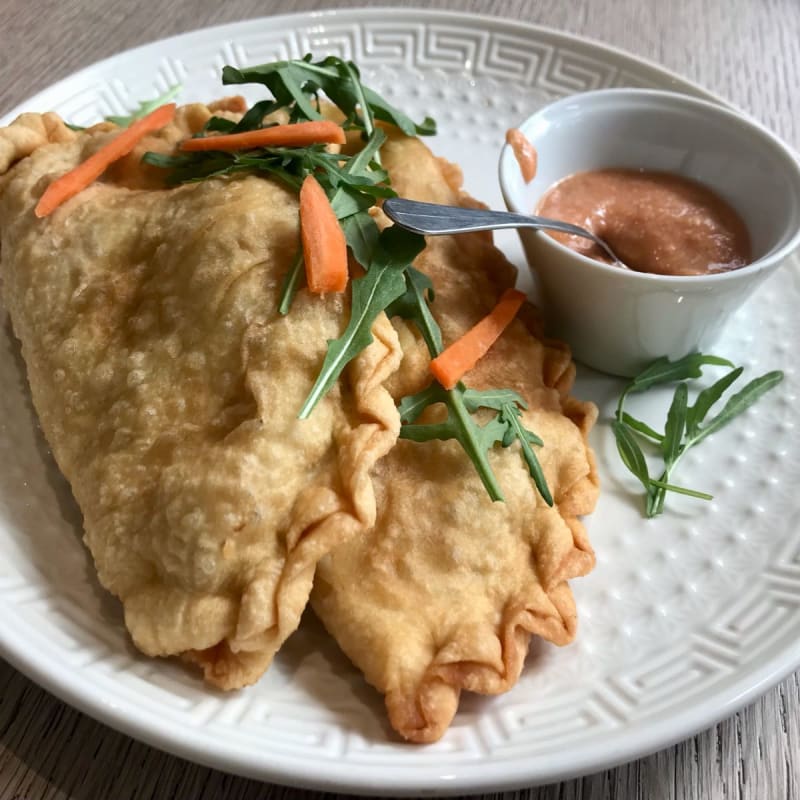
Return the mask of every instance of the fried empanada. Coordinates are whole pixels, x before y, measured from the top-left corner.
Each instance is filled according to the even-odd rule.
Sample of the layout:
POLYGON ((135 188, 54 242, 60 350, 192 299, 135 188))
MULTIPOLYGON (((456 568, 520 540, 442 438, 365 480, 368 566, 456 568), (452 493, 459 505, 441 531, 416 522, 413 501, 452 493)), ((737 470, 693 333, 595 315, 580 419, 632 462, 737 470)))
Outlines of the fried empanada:
MULTIPOLYGON (((507 691, 518 679, 532 633, 562 646, 574 637, 577 616, 567 580, 589 572, 595 559, 579 517, 594 510, 599 485, 587 434, 596 417, 596 407, 569 397, 575 371, 567 346, 544 339, 534 310, 528 307, 523 320, 516 320, 465 380, 473 388, 505 387, 516 390, 528 404, 522 422, 545 441, 537 453, 556 504, 551 508, 539 497, 516 445, 491 451, 490 461, 506 500, 492 503, 465 451, 454 440, 423 443, 400 440, 373 471, 379 515, 372 530, 339 546, 319 562, 311 602, 324 625, 371 684, 384 694, 391 724, 403 737, 416 742, 433 742, 443 734, 455 714, 461 689, 490 694, 507 691)), ((514 282, 514 270, 485 234, 431 238, 415 265, 431 277, 436 290, 432 309, 447 343, 467 330, 492 307, 501 291, 514 282)), ((461 190, 460 170, 435 156, 418 140, 394 135, 381 152, 397 193, 412 199, 453 204, 475 204, 461 190)), ((389 379, 395 398, 421 390, 430 380, 426 346, 408 323, 395 319, 404 354, 400 370, 389 379)))
MULTIPOLYGON (((115 130, 106 123, 79 134, 68 129, 56 114, 26 114, 0 133, 0 252, 4 299, 26 363, 33 401, 46 437, 84 515, 85 537, 102 584, 123 602, 126 623, 137 647, 150 656, 182 655, 202 665, 209 682, 231 689, 256 681, 301 618, 319 557, 374 522, 376 510, 369 470, 396 440, 400 417, 383 383, 401 360, 396 333, 384 315, 373 325, 374 340, 305 422, 296 416, 320 368, 328 340, 341 334, 349 314, 347 295, 312 296, 301 290, 288 317, 276 312, 280 285, 299 244, 297 196, 273 180, 252 176, 208 180, 167 190, 158 171, 139 164, 143 150, 172 151, 175 142, 199 130, 212 112, 204 105, 180 108, 175 121, 46 219, 37 219, 32 210, 47 185, 95 151, 115 130)), ((217 114, 236 114, 241 103, 217 106, 217 114)))
MULTIPOLYGON (((184 106, 174 122, 45 221, 36 219, 32 209, 48 182, 82 161, 115 131, 108 123, 75 134, 55 115, 25 115, 0 133, 0 263, 5 301, 22 348, 41 426, 84 514, 85 536, 103 585, 121 598, 133 640, 148 655, 181 655, 202 665, 208 681, 227 689, 256 681, 300 619, 314 576, 313 607, 350 658, 385 696, 392 725, 410 741, 439 739, 455 713, 461 689, 496 694, 517 681, 532 633, 562 645, 575 635, 575 608, 567 581, 592 569, 594 558, 579 517, 594 509, 598 480, 587 438, 597 410, 569 396, 575 370, 566 345, 544 339, 536 312, 528 308, 467 378, 473 388, 513 388, 529 403, 522 422, 545 441, 538 453, 556 505, 548 507, 537 492, 515 445, 489 454, 506 502, 492 503, 466 454, 456 442, 396 442, 400 420, 394 402, 429 383, 429 352, 412 323, 378 316, 370 344, 305 422, 295 417, 317 374, 329 339, 339 336, 350 314, 346 297, 298 294, 290 316, 276 313, 280 285, 299 243, 295 194, 262 177, 240 176, 165 189, 160 172, 139 162, 143 149, 170 152, 177 140, 200 129, 211 114, 209 106, 184 106)), ((416 264, 435 284, 434 310, 446 342, 455 339, 488 311, 516 274, 485 234, 431 239, 416 264)), ((381 156, 400 195, 433 202, 475 204, 461 190, 460 170, 435 156, 419 141, 394 132, 381 156)), ((217 106, 216 114, 237 118, 241 103, 217 106)))

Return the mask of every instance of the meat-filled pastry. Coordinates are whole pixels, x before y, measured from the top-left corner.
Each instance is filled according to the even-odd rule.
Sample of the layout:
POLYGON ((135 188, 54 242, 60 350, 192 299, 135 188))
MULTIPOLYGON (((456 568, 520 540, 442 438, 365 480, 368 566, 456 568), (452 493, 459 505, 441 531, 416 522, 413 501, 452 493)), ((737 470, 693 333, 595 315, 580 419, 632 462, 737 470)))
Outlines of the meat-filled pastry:
MULTIPOLYGON (((532 633, 563 646, 576 632, 576 610, 567 580, 588 573, 595 560, 579 516, 593 511, 599 484, 586 436, 596 417, 596 408, 569 396, 575 370, 566 346, 543 339, 533 309, 526 309, 464 380, 471 388, 510 387, 529 404, 521 419, 545 444, 536 450, 555 503, 550 508, 538 493, 516 445, 491 450, 490 461, 506 502, 492 502, 465 452, 454 440, 423 443, 401 440, 378 464, 373 474, 379 515, 370 533, 349 539, 320 560, 312 596, 313 608, 341 647, 385 698, 391 724, 405 739, 432 742, 443 734, 455 714, 461 689, 491 694, 507 691, 518 679, 532 633)), ((514 284, 514 271, 484 233, 431 239, 415 265, 432 279, 436 292, 431 307, 448 344, 486 314, 504 288, 514 284)), ((461 191, 459 169, 435 157, 418 139, 394 136, 383 150, 383 161, 400 196, 422 201, 473 204, 461 191)), ((390 380, 396 398, 419 391, 431 380, 426 346, 406 321, 394 319, 405 352, 401 368, 390 380)), ((436 421, 437 407, 431 406, 429 421, 436 421)))
POLYGON ((21 344, 33 399, 46 439, 78 502, 100 582, 122 601, 127 626, 137 647, 150 656, 181 655, 201 665, 209 682, 227 689, 255 682, 297 623, 307 602, 316 563, 329 550, 374 522, 376 510, 369 470, 395 441, 400 419, 383 382, 401 358, 396 333, 382 314, 373 327, 374 340, 305 421, 296 416, 321 366, 327 340, 339 336, 349 317, 348 295, 312 296, 301 290, 288 317, 277 313, 279 288, 299 244, 297 195, 274 180, 248 174, 165 189, 159 173, 139 164, 142 151, 171 152, 176 141, 198 131, 213 113, 232 116, 240 104, 234 102, 211 108, 197 104, 180 108, 174 121, 45 219, 37 219, 33 209, 46 187, 119 133, 106 122, 85 132, 72 132, 55 114, 25 114, 0 134, 0 251, 4 301, 21 344))

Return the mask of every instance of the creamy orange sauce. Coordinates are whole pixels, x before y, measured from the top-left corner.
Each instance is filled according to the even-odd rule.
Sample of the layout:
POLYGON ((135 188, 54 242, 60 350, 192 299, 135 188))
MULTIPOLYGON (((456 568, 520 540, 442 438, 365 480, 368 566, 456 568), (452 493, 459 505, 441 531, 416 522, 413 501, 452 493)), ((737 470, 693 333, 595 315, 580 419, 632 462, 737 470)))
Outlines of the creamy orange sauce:
POLYGON ((530 183, 535 178, 538 162, 538 158, 537 151, 531 143, 519 129, 514 128, 507 130, 506 137, 506 141, 511 147, 521 172, 523 178, 526 183, 530 183))
MULTIPOLYGON (((744 266, 750 261, 751 253, 749 233, 743 221, 731 206, 707 187, 678 175, 662 172, 626 169, 604 169, 571 175, 551 187, 539 203, 535 213, 582 226, 604 239, 627 266, 638 271, 658 274, 697 275, 727 271, 744 266)), ((586 256, 609 263, 609 257, 591 240, 556 232, 547 232, 555 239, 586 256)))

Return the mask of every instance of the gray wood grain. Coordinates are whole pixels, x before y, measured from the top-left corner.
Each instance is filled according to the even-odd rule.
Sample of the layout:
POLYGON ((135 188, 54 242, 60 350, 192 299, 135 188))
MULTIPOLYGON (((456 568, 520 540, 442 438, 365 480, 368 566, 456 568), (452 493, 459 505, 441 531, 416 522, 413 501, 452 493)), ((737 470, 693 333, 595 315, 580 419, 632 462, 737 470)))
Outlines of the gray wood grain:
MULTIPOLYGON (((760 120, 796 148, 800 148, 800 0, 491 0, 428 0, 426 7, 485 13, 554 27, 609 43, 659 63, 711 89, 760 120)), ((249 800, 288 798, 310 800, 323 795, 246 780, 185 762, 127 738, 63 704, 0 660, 0 800, 72 800, 166 798, 249 800)), ((534 800, 706 800, 710 798, 800 800, 800 681, 796 673, 745 710, 695 737, 643 759, 585 778, 503 795, 534 800)), ((278 0, 272 3, 255 0, 141 2, 136 6, 128 0, 0 0, 0 115, 31 95, 83 66, 127 48, 196 28, 274 13, 368 5, 364 0, 278 0)), ((407 0, 392 0, 392 7, 421 5, 407 0)))

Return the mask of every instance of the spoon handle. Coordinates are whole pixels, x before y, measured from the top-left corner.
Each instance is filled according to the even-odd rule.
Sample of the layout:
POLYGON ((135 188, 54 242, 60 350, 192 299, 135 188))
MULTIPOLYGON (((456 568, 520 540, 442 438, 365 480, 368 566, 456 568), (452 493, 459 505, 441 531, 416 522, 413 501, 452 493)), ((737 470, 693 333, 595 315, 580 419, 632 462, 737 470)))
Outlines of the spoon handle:
POLYGON ((383 209, 389 218, 402 227, 416 233, 431 235, 439 235, 497 229, 525 227, 554 230, 590 239, 596 243, 618 264, 619 260, 604 241, 586 229, 569 223, 537 216, 498 211, 442 205, 399 198, 391 198, 384 202, 383 209))

